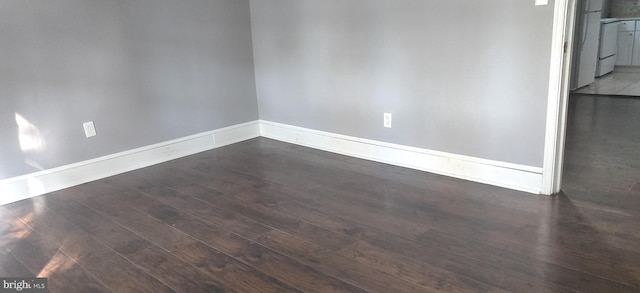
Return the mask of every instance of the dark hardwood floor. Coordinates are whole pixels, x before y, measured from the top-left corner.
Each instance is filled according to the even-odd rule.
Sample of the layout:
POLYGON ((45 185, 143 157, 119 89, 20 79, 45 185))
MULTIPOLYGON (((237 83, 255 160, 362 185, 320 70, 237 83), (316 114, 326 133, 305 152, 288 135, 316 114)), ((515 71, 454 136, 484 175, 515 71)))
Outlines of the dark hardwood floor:
POLYGON ((528 194, 334 154, 260 138, 0 207, 0 276, 48 276, 51 292, 508 292, 640 292, 640 100, 587 96, 571 97, 564 192, 552 197, 528 194))
POLYGON ((636 211, 640 211, 640 98, 634 97, 579 95, 573 95, 570 100, 565 166, 565 173, 563 187, 566 194, 572 199, 581 200, 610 207, 636 211))

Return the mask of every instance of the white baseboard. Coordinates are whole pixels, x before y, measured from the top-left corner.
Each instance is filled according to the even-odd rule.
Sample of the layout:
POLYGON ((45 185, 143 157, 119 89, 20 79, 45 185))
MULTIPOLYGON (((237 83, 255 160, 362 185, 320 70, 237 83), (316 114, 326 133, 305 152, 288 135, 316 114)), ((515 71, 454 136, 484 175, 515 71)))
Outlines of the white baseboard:
POLYGON ((360 158, 429 172, 507 188, 531 193, 540 194, 542 186, 542 168, 477 158, 381 142, 314 130, 262 120, 260 124, 260 132, 263 137, 360 158))
POLYGON ((537 194, 541 192, 542 168, 527 166, 446 153, 319 131, 267 121, 253 121, 198 134, 89 160, 17 177, 0 180, 0 205, 6 204, 142 168, 261 136, 282 141, 355 157, 488 184, 537 194))
POLYGON ((258 120, 241 124, 215 130, 160 143, 85 161, 9 179, 0 180, 0 205, 9 203, 78 185, 145 167, 216 148, 246 140, 260 136, 260 129, 258 120))

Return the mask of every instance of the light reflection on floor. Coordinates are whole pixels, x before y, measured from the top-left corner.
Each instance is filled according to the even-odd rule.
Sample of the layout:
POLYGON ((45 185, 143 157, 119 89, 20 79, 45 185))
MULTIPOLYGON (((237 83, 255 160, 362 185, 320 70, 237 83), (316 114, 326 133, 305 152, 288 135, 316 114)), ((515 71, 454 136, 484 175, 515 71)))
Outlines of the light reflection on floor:
POLYGON ((614 72, 598 78, 597 77, 594 83, 576 90, 575 93, 589 94, 610 95, 640 96, 640 72, 636 73, 624 72, 614 72))

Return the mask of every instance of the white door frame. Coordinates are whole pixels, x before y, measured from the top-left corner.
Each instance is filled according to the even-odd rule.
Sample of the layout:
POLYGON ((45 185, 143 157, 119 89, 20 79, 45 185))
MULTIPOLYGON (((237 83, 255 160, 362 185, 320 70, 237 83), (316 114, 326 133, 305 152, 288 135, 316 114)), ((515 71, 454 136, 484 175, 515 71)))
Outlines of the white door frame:
POLYGON ((556 0, 554 11, 552 45, 549 88, 545 140, 544 156, 541 193, 548 195, 560 192, 562 176, 568 104, 569 87, 571 68, 571 60, 573 48, 573 36, 576 8, 576 0, 556 0))

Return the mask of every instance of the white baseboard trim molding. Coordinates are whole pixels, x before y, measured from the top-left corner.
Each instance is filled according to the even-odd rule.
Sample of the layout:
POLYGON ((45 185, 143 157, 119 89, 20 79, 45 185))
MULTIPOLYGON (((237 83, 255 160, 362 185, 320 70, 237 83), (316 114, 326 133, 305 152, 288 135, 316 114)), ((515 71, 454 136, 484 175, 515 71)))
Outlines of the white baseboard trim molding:
POLYGON ((254 121, 197 134, 135 149, 76 163, 17 177, 0 180, 0 205, 2 205, 78 185, 134 170, 165 162, 182 157, 224 146, 260 136, 259 121, 254 121))
POLYGON ((493 185, 537 194, 541 194, 542 180, 542 168, 483 159, 382 142, 315 130, 262 120, 249 122, 189 136, 72 164, 8 179, 0 180, 0 205, 6 204, 56 191, 179 158, 261 136, 286 142, 355 157, 493 185))
POLYGON ((360 158, 419 170, 512 189, 537 194, 541 194, 542 182, 542 168, 471 157, 388 143, 298 127, 284 124, 260 120, 260 134, 264 137, 327 151, 360 158))

